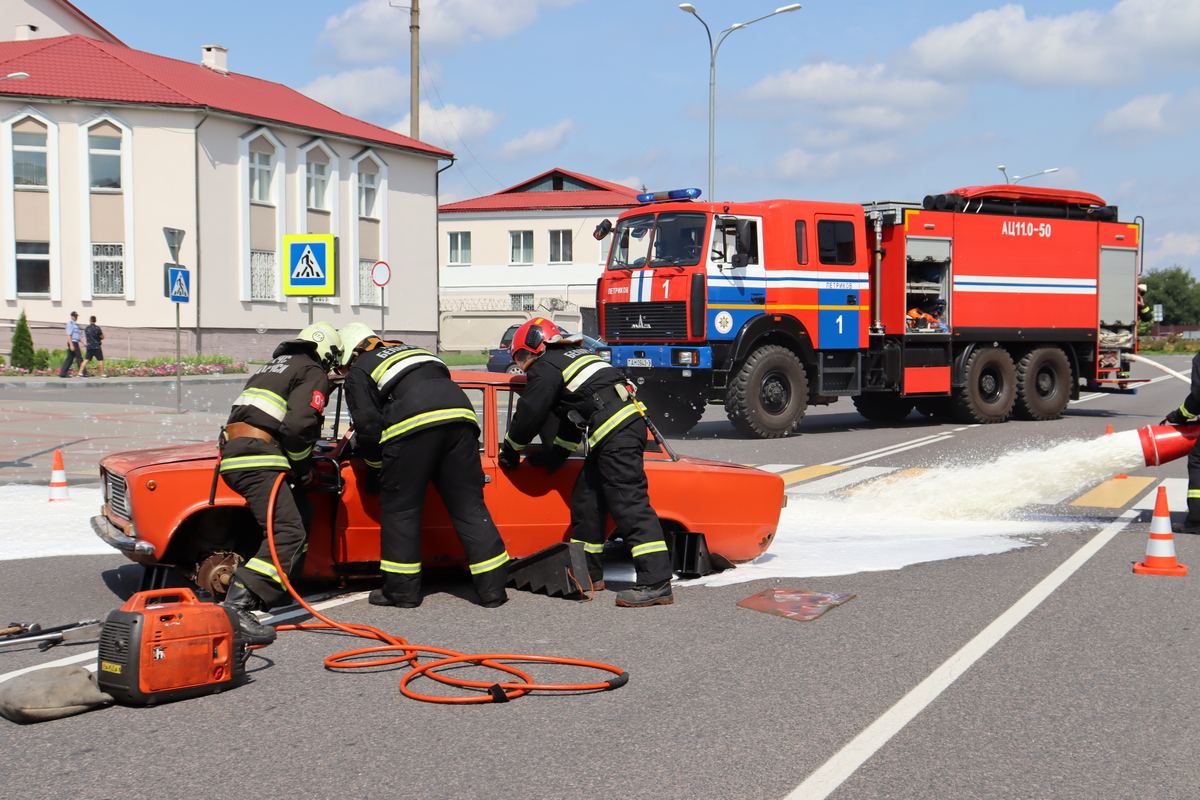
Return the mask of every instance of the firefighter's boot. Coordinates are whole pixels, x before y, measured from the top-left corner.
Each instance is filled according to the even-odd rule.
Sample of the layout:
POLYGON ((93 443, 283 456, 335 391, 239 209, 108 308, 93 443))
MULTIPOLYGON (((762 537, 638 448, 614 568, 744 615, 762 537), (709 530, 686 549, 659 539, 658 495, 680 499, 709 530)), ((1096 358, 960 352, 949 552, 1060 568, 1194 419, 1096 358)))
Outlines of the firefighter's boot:
POLYGON ((673 604, 673 597, 670 578, 657 584, 649 585, 636 585, 631 589, 625 590, 617 593, 615 602, 617 606, 626 607, 645 607, 657 605, 673 604))
POLYGON ((422 602, 420 574, 412 575, 403 575, 389 572, 385 574, 384 585, 380 588, 371 591, 368 597, 368 602, 373 605, 384 606, 393 606, 401 608, 417 608, 422 602))
POLYGON ((508 570, 507 563, 493 569, 473 576, 475 588, 480 599, 480 605, 487 608, 494 608, 503 605, 508 599, 505 587, 507 582, 508 570))
POLYGON ((261 624, 251 612, 265 607, 261 599, 245 586, 236 576, 231 582, 225 599, 221 604, 234 612, 234 619, 238 628, 245 637, 248 645, 255 646, 264 646, 275 642, 277 633, 274 627, 261 624))

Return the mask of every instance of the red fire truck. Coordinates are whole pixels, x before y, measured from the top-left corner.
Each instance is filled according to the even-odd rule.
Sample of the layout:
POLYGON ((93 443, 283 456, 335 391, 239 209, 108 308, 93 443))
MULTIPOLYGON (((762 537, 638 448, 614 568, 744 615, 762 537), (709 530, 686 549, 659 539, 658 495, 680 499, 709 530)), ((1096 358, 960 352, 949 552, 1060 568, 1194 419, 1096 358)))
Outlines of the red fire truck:
POLYGON ((1132 392, 1127 354, 1136 352, 1140 227, 1118 221, 1118 210, 1094 194, 1019 185, 971 186, 926 198, 923 203, 848 204, 785 200, 739 203, 698 202, 698 189, 641 195, 642 204, 597 227, 596 237, 614 236, 608 261, 597 287, 601 331, 608 348, 597 351, 632 377, 654 418, 665 431, 682 434, 696 424, 708 402, 723 403, 732 425, 748 436, 773 439, 795 432, 808 406, 848 396, 867 419, 900 420, 916 409, 927 416, 948 415, 970 423, 1001 423, 1011 416, 1035 420, 1057 419, 1080 390, 1132 392))

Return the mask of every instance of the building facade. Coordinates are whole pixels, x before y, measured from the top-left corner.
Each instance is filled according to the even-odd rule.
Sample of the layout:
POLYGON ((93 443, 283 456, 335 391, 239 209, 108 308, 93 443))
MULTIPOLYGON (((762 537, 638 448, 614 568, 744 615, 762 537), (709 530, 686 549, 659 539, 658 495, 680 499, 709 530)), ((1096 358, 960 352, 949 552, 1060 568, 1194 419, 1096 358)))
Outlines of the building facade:
POLYGON ((185 231, 178 262, 191 269, 191 300, 181 308, 185 350, 256 359, 312 320, 341 325, 358 320, 418 344, 437 345, 437 170, 448 152, 338 113, 288 88, 229 71, 225 47, 204 46, 199 64, 143 53, 102 37, 81 21, 78 32, 38 39, 41 31, 56 33, 71 21, 69 2, 17 2, 27 22, 13 31, 24 37, 0 43, 0 76, 24 72, 30 77, 0 80, 0 347, 6 346, 13 322, 25 311, 39 347, 64 347, 63 325, 73 309, 85 320, 94 313, 105 330, 109 358, 174 352, 175 304, 164 296, 164 265, 171 260, 163 228, 185 231), (283 295, 284 234, 333 233, 337 243, 337 296, 310 301, 283 295), (370 280, 370 268, 380 259, 391 264, 392 283, 382 290, 370 280), (59 29, 35 12, 57 9, 59 29))
POLYGON ((440 336, 444 350, 477 350, 497 347, 505 328, 538 315, 548 316, 568 330, 595 333, 596 284, 607 258, 612 235, 597 241, 592 233, 603 218, 614 219, 622 210, 636 205, 636 189, 560 169, 554 169, 495 194, 440 206, 439 211, 440 336))

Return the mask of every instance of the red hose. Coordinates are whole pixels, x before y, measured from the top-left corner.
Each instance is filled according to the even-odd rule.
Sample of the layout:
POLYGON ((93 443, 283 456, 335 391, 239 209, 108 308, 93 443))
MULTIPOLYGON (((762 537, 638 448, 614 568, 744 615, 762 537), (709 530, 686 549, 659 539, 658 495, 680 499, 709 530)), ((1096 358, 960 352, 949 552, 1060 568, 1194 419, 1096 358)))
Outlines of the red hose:
POLYGON ((414 666, 399 682, 399 692, 410 698, 434 703, 455 704, 506 702, 534 691, 554 691, 575 692, 616 689, 628 682, 628 674, 617 667, 599 662, 549 656, 495 653, 480 655, 469 655, 443 648, 409 644, 405 639, 391 635, 371 626, 339 623, 325 616, 308 604, 293 587, 278 558, 273 535, 274 502, 287 473, 280 473, 273 487, 269 501, 266 532, 273 563, 283 585, 296 602, 322 622, 293 624, 276 626, 279 631, 295 630, 336 629, 352 635, 385 642, 381 645, 348 650, 326 657, 323 663, 329 669, 348 669, 390 665, 404 661, 414 666), (586 684, 538 684, 525 672, 502 661, 550 663, 591 668, 613 673, 617 677, 602 682, 586 684), (519 679, 521 683, 491 683, 450 677, 431 670, 459 663, 471 663, 505 672, 519 679), (487 693, 453 697, 420 694, 407 686, 413 679, 423 675, 448 685, 468 689, 484 689, 487 693), (347 661, 368 654, 402 650, 402 655, 376 659, 347 661), (419 652, 433 653, 446 657, 421 665, 416 659, 419 652))

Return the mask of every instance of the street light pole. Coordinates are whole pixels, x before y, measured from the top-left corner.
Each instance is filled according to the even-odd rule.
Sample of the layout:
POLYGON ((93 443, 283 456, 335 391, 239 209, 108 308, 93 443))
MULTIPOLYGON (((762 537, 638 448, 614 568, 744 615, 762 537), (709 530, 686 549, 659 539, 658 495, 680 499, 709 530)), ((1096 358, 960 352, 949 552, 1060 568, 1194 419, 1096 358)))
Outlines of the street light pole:
POLYGON ((1004 174, 1006 180, 1006 184, 1015 184, 1021 181, 1042 175, 1057 172, 1060 168, 1050 168, 1034 174, 1025 176, 1012 176, 1011 179, 1006 171, 1006 167, 1001 165, 996 168, 1004 174))
POLYGON ((746 27, 754 23, 779 14, 798 10, 802 8, 801 4, 793 4, 779 8, 773 12, 745 23, 735 23, 719 33, 715 42, 710 28, 690 2, 678 5, 680 9, 693 15, 705 28, 710 46, 709 122, 708 197, 710 201, 715 200, 714 186, 715 164, 715 69, 717 52, 724 41, 732 32, 746 27))
POLYGON ((392 7, 410 11, 410 138, 419 139, 419 21, 420 10, 419 5, 419 0, 411 0, 411 5, 407 6, 397 5, 388 1, 392 7))
POLYGON ((30 77, 28 73, 24 72, 14 72, 0 78, 0 81, 12 79, 26 79, 30 77))

